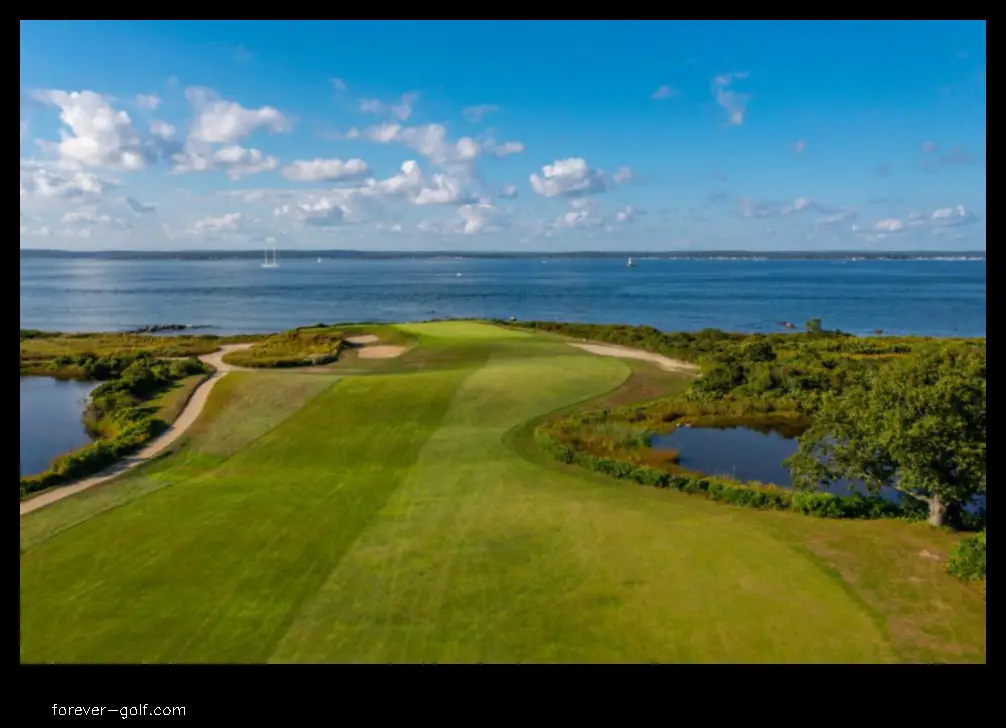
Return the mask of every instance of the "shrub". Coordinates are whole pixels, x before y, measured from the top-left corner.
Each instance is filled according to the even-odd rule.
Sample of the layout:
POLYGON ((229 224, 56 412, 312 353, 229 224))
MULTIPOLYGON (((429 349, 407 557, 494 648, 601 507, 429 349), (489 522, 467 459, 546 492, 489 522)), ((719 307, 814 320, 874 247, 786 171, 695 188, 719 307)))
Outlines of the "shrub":
POLYGON ((951 556, 948 566, 950 573, 960 579, 971 582, 984 582, 986 578, 986 533, 984 530, 981 534, 961 540, 951 556))
POLYGON ((270 336, 248 349, 233 352, 224 357, 227 363, 236 366, 255 368, 289 368, 327 364, 337 360, 341 349, 343 336, 341 332, 325 331, 308 332, 304 331, 295 331, 270 336))

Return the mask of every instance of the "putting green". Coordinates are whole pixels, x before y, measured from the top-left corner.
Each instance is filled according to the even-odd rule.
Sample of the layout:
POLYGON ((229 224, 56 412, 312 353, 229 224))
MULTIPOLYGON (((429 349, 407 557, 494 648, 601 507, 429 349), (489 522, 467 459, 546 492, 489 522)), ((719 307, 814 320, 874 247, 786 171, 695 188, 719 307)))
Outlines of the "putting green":
POLYGON ((592 356, 550 339, 477 324, 453 323, 401 326, 416 339, 425 365, 415 373, 335 378, 262 374, 232 375, 222 383, 188 444, 162 461, 87 495, 77 496, 21 519, 21 660, 35 662, 881 662, 896 660, 896 651, 876 611, 762 514, 622 484, 530 459, 511 443, 513 430, 536 417, 613 390, 630 372, 620 360, 592 356))

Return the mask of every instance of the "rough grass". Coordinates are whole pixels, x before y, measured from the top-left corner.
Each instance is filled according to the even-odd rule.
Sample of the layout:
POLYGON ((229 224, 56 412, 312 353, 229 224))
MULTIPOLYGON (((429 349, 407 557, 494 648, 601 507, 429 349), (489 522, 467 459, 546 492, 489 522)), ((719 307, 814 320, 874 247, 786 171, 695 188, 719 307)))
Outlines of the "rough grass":
POLYGON ((207 379, 209 375, 194 375, 175 382, 170 388, 145 404, 152 409, 154 418, 169 424, 173 423, 184 409, 195 390, 207 379))
POLYGON ((288 368, 327 364, 338 359, 344 335, 341 331, 319 330, 287 332, 268 336, 247 349, 232 352, 224 357, 225 362, 234 366, 254 368, 288 368))
POLYGON ((187 447, 104 489, 105 505, 83 509, 74 497, 21 519, 21 661, 90 662, 807 662, 985 661, 985 605, 979 596, 948 575, 937 560, 954 538, 902 523, 838 523, 734 508, 648 488, 638 488, 558 464, 536 449, 529 436, 542 416, 635 385, 625 362, 589 355, 545 338, 473 324, 453 323, 400 327, 420 344, 394 374, 347 377, 328 389, 323 376, 255 373, 227 376, 187 447), (301 395, 275 390, 296 377, 301 395))

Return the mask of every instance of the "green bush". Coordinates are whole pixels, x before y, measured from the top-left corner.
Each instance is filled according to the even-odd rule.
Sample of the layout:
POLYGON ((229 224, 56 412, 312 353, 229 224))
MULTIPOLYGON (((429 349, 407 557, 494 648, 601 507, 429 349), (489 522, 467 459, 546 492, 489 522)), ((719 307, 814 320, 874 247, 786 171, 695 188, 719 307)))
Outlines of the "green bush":
POLYGON ((342 345, 343 333, 325 330, 316 332, 296 331, 273 335, 255 344, 251 348, 233 352, 225 356, 226 363, 236 366, 252 368, 290 368, 328 364, 338 360, 342 345))
POLYGON ((960 579, 971 582, 986 582, 986 532, 982 531, 979 535, 963 539, 958 544, 950 559, 948 566, 950 573, 960 579))

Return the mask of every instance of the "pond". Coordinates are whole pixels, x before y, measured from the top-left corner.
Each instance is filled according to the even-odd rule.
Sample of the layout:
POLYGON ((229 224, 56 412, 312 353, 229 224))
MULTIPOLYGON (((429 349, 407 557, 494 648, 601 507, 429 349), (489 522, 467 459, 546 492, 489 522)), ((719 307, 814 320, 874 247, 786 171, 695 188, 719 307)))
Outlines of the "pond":
POLYGON ((91 440, 85 428, 82 418, 89 394, 98 385, 92 382, 62 381, 46 377, 20 377, 20 442, 19 475, 33 475, 45 471, 55 457, 88 444, 91 440))
MULTIPOLYGON (((756 481, 792 489, 792 475, 782 462, 797 452, 798 444, 793 427, 781 424, 776 426, 754 427, 681 427, 670 434, 651 438, 650 447, 660 450, 674 450, 680 454, 680 466, 685 469, 710 475, 728 476, 743 482, 756 481)), ((854 483, 851 490, 849 482, 837 482, 830 485, 826 490, 836 495, 848 495, 853 492, 868 493, 862 483, 854 483)), ((964 509, 973 513, 985 510, 986 501, 984 496, 979 496, 964 509)), ((886 487, 879 495, 893 502, 898 502, 902 496, 896 491, 886 487)))
MULTIPOLYGON (((793 484, 792 474, 782 463, 798 451, 798 443, 790 429, 773 427, 758 428, 746 427, 690 427, 684 426, 667 435, 653 437, 650 447, 660 450, 675 450, 681 454, 680 465, 685 469, 706 474, 727 476, 743 482, 755 481, 791 488, 793 484)), ((833 483, 826 490, 837 495, 849 495, 849 483, 833 483)), ((896 491, 889 489, 881 495, 896 502, 900 496, 896 491)), ((867 492, 860 483, 853 490, 863 493, 867 492)))

